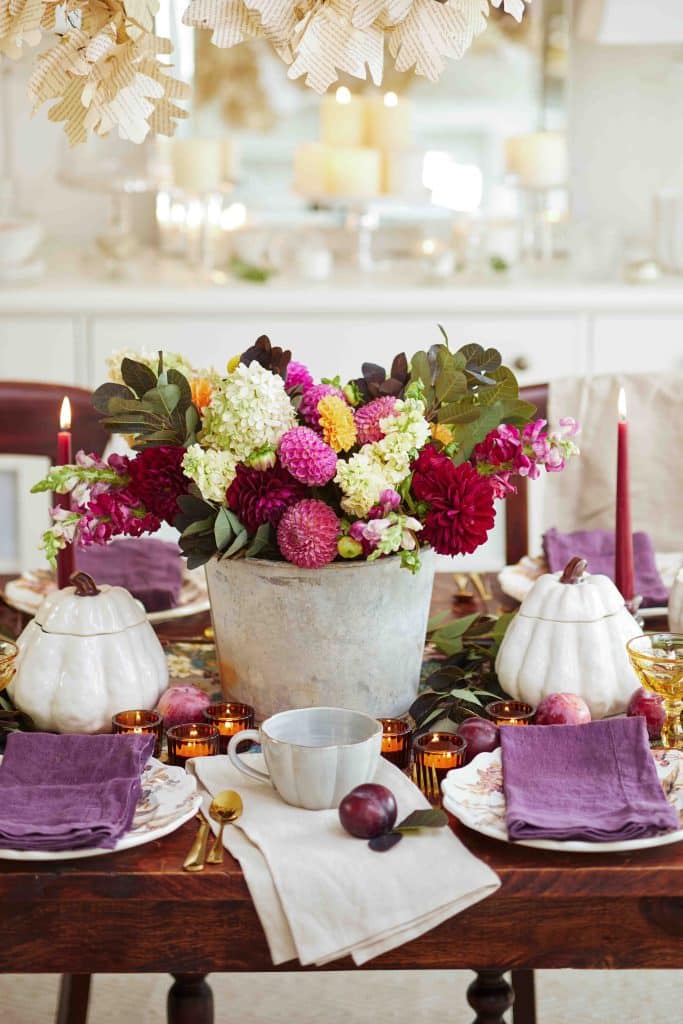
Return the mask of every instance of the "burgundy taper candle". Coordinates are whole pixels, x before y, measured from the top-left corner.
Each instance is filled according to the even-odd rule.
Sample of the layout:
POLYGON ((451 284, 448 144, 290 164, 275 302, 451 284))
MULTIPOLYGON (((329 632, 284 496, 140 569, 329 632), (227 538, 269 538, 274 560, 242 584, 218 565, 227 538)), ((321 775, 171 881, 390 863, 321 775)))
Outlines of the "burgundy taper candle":
POLYGON ((616 498, 615 551, 615 584, 626 602, 630 601, 634 596, 634 572, 633 549, 630 502, 628 427, 625 392, 623 388, 619 391, 618 406, 617 471, 616 498))
MULTIPOLYGON (((57 464, 62 465, 72 463, 71 408, 69 398, 65 396, 62 403, 59 421, 60 429, 57 435, 57 464)), ((70 578, 75 569, 75 555, 73 543, 68 545, 57 554, 57 582, 60 589, 69 585, 70 578)), ((59 495, 58 502, 63 508, 70 509, 70 495, 59 495)))

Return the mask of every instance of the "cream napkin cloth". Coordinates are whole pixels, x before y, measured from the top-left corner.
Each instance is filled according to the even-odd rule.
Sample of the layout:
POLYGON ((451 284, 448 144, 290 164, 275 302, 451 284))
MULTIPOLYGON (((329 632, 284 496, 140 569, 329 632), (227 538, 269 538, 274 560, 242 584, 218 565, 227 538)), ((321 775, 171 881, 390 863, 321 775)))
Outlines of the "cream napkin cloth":
MULTIPOLYGON (((224 789, 236 789, 242 796, 245 812, 236 824, 225 828, 224 845, 241 865, 275 965, 298 957, 302 965, 321 965, 350 954, 357 965, 415 938, 495 891, 501 883, 496 875, 487 865, 473 856, 447 827, 406 835, 396 847, 384 853, 373 852, 365 842, 347 834, 339 822, 337 810, 310 811, 286 805, 271 786, 251 779, 236 770, 226 756, 213 756, 187 762, 206 791, 205 814, 212 795, 224 789)), ((374 780, 392 789, 398 804, 398 822, 416 809, 430 807, 423 795, 400 770, 382 758, 374 780)), ((249 754, 256 767, 264 767, 261 754, 249 754)))

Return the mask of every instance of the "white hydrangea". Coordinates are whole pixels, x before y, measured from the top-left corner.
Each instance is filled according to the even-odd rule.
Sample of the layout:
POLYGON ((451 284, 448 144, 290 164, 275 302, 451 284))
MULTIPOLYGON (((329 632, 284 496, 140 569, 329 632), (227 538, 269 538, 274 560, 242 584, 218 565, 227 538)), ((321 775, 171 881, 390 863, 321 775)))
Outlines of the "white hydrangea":
POLYGON ((347 514, 364 518, 372 507, 378 503, 381 492, 393 486, 384 470, 382 463, 373 451, 374 445, 368 444, 348 460, 338 459, 337 464, 337 473, 334 479, 344 493, 340 504, 347 514))
POLYGON ((249 366, 241 364, 215 388, 210 402, 203 413, 203 427, 200 439, 202 445, 230 452, 237 461, 243 461, 257 449, 267 446, 277 448, 284 433, 296 424, 296 413, 285 391, 283 378, 265 369, 256 361, 249 366))
POLYGON ((226 490, 235 477, 237 461, 231 451, 220 451, 213 449, 204 449, 198 444, 193 444, 187 450, 184 456, 182 465, 183 471, 198 487, 204 499, 208 501, 223 502, 226 490))

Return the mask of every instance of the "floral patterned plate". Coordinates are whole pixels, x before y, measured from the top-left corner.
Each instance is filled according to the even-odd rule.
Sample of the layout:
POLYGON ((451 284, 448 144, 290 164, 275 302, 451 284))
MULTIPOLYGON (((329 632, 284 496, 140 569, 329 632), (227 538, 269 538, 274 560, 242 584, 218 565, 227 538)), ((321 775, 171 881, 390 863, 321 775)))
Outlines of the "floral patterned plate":
MULTIPOLYGON (((469 765, 450 771, 442 784, 444 808, 469 828, 501 841, 509 842, 505 820, 505 804, 501 752, 500 747, 496 751, 478 754, 469 765)), ((678 830, 647 838, 612 842, 567 841, 550 840, 518 840, 516 845, 568 852, 604 853, 636 850, 683 841, 683 751, 654 750, 653 754, 658 774, 668 800, 678 809, 680 826, 678 830)))
POLYGON ((113 849, 95 848, 56 852, 48 851, 23 851, 8 849, 0 849, 0 859, 20 861, 56 861, 89 857, 113 853, 139 846, 170 834, 195 815, 201 805, 201 797, 197 790, 195 778, 185 772, 184 768, 166 765, 152 757, 142 772, 142 792, 130 831, 121 838, 113 849))

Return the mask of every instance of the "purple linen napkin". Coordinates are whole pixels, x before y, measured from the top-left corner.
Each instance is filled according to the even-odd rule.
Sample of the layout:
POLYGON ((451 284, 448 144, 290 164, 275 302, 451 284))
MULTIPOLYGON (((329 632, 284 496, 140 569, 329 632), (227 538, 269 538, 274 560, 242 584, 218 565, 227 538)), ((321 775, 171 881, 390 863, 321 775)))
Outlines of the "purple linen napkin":
POLYGON ((120 539, 105 546, 92 545, 76 550, 76 561, 78 569, 87 573, 98 583, 125 587, 142 603, 148 612, 161 611, 178 606, 182 583, 182 564, 180 550, 177 545, 152 538, 120 539))
POLYGON ((0 769, 0 846, 18 850, 62 851, 94 847, 112 848, 130 828, 141 792, 141 772, 153 751, 155 737, 150 735, 58 735, 43 733, 13 733, 8 737, 5 754, 0 769))
POLYGON ((650 837, 679 827, 677 810, 666 800, 649 747, 645 720, 641 717, 605 720, 577 726, 504 726, 500 728, 507 827, 510 840, 531 839, 574 840, 609 842, 650 837))
MULTIPOLYGON (((561 571, 572 557, 579 556, 587 560, 589 573, 606 575, 614 581, 615 559, 615 536, 613 531, 597 529, 591 530, 580 530, 570 533, 562 533, 553 528, 543 535, 543 549, 550 572, 561 571)), ((656 567, 654 549, 649 534, 637 531, 633 536, 635 592, 643 597, 642 607, 656 607, 667 606, 668 592, 656 567)))

